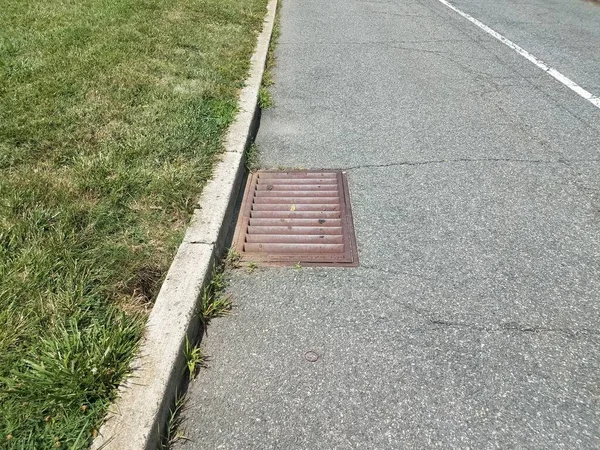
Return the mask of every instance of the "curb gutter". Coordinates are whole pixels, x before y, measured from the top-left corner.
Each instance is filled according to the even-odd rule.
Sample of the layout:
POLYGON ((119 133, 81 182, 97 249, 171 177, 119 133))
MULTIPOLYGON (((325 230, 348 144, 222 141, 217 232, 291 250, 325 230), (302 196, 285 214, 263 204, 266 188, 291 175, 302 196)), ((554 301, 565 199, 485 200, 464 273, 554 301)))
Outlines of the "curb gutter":
POLYGON ((192 341, 200 333, 200 322, 197 316, 197 308, 203 288, 210 280, 215 262, 222 258, 244 172, 244 154, 258 127, 259 111, 257 102, 275 18, 277 0, 269 0, 263 28, 258 37, 257 46, 251 58, 250 71, 238 100, 238 112, 225 137, 222 158, 215 168, 212 179, 205 186, 184 238, 170 267, 149 317, 138 355, 132 364, 133 372, 119 388, 119 395, 91 446, 91 450, 153 450, 157 448, 184 373, 185 360, 184 351, 186 336, 192 341))

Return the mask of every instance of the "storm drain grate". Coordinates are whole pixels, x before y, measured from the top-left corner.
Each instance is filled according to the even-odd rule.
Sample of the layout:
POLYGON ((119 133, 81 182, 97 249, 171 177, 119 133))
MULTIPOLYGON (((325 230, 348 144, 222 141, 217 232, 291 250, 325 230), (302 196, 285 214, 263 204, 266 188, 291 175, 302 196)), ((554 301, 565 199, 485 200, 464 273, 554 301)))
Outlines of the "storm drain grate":
POLYGON ((358 266, 358 259, 346 174, 340 171, 258 171, 251 175, 248 180, 232 247, 240 254, 242 262, 260 262, 275 265, 293 265, 299 263, 303 265, 336 266, 358 266))

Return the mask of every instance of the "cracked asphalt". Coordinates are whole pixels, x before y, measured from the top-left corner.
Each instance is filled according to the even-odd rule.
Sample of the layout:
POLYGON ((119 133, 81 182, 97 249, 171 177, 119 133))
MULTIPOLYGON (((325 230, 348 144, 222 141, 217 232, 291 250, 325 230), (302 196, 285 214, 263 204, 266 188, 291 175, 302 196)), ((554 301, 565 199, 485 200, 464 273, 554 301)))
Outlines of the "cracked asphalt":
MULTIPOLYGON (((236 306, 231 316, 213 321, 202 344, 211 359, 189 390, 183 428, 186 438, 174 446, 178 449, 344 449, 457 448, 600 449, 600 110, 436 0, 357 1, 283 0, 273 95, 276 107, 264 112, 257 140, 263 167, 347 169, 361 264, 359 268, 262 268, 250 273, 242 269, 231 271, 229 290, 236 306), (317 352, 317 362, 306 361, 307 351, 317 352)), ((454 4, 540 58, 595 94, 600 94, 600 6, 579 0, 459 0, 454 4)))

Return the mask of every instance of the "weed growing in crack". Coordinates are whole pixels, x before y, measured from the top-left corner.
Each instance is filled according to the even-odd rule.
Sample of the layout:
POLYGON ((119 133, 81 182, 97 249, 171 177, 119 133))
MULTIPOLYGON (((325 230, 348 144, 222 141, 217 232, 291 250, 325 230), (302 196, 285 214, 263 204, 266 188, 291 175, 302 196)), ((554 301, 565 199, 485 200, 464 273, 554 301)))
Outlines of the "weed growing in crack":
POLYGON ((160 446, 161 450, 170 450, 176 442, 182 439, 187 439, 180 430, 180 428, 183 422, 183 419, 181 414, 186 404, 186 396, 178 393, 176 391, 174 404, 169 413, 169 417, 163 438, 160 446))
POLYGON ((223 294, 223 291, 225 287, 225 280, 223 272, 217 270, 209 284, 203 291, 200 306, 200 319, 204 327, 208 325, 211 319, 224 316, 228 314, 232 308, 232 302, 230 296, 223 294))
POLYGON ((190 382, 195 378, 200 368, 206 367, 206 356, 200 346, 198 345, 191 344, 186 335, 186 339, 184 352, 189 379, 190 382))
POLYGON ((233 249, 229 249, 229 250, 224 262, 224 268, 227 269, 234 269, 239 268, 240 264, 241 256, 238 252, 233 249))
POLYGON ((261 109, 266 109, 271 108, 275 105, 274 100, 268 88, 274 84, 273 70, 276 62, 275 51, 275 47, 280 35, 280 14, 279 16, 280 1, 277 6, 277 10, 271 38, 268 49, 267 58, 260 89, 259 90, 259 94, 258 103, 261 109))
POLYGON ((258 104, 261 109, 266 109, 270 108, 274 106, 274 102, 273 98, 271 94, 267 88, 263 86, 261 86, 259 90, 258 104))
MULTIPOLYGON (((259 157, 260 155, 258 147, 256 143, 252 143, 248 148, 245 155, 245 167, 248 172, 254 172, 260 168, 260 164, 259 157)), ((230 252, 231 254, 231 249, 230 252)))
POLYGON ((259 267, 260 266, 256 263, 252 261, 250 262, 249 262, 247 267, 246 270, 247 273, 250 274, 254 273, 259 267))

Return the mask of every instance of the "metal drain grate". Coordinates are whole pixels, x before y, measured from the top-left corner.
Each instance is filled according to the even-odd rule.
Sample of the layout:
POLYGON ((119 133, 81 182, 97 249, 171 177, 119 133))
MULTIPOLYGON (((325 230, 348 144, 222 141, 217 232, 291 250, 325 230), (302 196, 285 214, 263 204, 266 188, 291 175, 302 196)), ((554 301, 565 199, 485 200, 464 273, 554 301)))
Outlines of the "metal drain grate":
POLYGON ((240 254, 242 262, 260 262, 275 265, 291 265, 295 264, 329 266, 358 266, 358 258, 347 184, 346 173, 339 171, 258 171, 251 175, 248 180, 232 247, 240 254))

